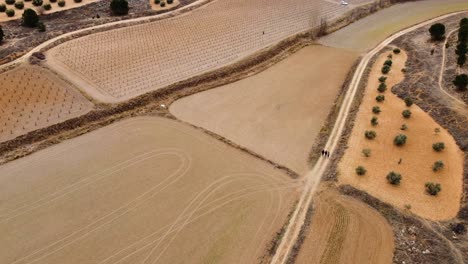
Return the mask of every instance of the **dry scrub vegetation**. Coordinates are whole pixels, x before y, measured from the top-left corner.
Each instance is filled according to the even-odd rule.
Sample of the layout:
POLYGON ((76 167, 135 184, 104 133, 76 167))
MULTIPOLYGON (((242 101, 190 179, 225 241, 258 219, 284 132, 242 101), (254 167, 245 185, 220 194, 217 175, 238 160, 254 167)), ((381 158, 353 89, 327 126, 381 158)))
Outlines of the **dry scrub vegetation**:
POLYGON ((117 123, 77 138, 72 139, 22 159, 0 166, 0 263, 70 263, 176 263, 181 262, 204 263, 252 263, 262 256, 275 232, 282 226, 296 196, 296 189, 301 185, 267 163, 228 146, 195 129, 171 120, 152 117, 139 117, 117 123))
POLYGON ((93 108, 93 104, 83 96, 71 85, 67 83, 49 71, 38 66, 22 66, 0 74, 0 142, 6 141, 34 130, 46 127, 86 113, 93 108))
POLYGON ((236 61, 265 47, 274 44, 287 37, 309 29, 319 24, 319 17, 333 18, 341 14, 347 9, 337 4, 324 1, 311 1, 301 0, 292 5, 289 1, 273 0, 267 5, 259 1, 232 0, 234 1, 216 1, 202 8, 197 9, 185 15, 163 20, 90 35, 66 42, 48 51, 48 59, 52 68, 70 77, 73 81, 86 83, 95 92, 88 92, 103 101, 121 101, 171 84, 236 61))
MULTIPOLYGON (((463 154, 450 134, 439 126, 431 117, 417 106, 413 105, 408 107, 405 102, 389 92, 378 92, 377 88, 380 84, 379 77, 382 76, 381 69, 389 53, 382 53, 372 68, 363 100, 356 118, 354 127, 344 156, 339 166, 339 184, 350 184, 357 187, 382 200, 402 209, 408 209, 420 216, 434 220, 446 220, 456 216, 460 208, 460 201, 462 193, 463 161, 463 154), (425 184, 429 182, 439 183, 442 187, 442 191, 436 196, 432 196, 427 193, 425 184), (392 171, 402 175, 400 184, 396 186, 389 184, 385 176, 392 171), (434 150, 432 145, 437 142, 445 143, 445 149, 440 152, 434 150), (371 139, 364 137, 365 131, 375 131, 376 137, 371 139), (436 161, 442 161, 444 165, 442 169, 434 171, 436 161), (401 113, 408 109, 411 113, 411 118, 404 118, 401 113), (406 142, 399 146, 402 137, 395 138, 400 134, 407 136, 406 142), (384 95, 386 100, 379 102, 375 99, 379 95, 384 95), (371 118, 376 116, 378 124, 372 124, 371 118), (382 112, 373 111, 378 106, 382 112), (366 149, 370 150, 369 154, 364 153, 366 149), (359 169, 360 165, 364 171, 359 169)), ((402 81, 404 77, 402 71, 405 66, 406 55, 403 51, 400 55, 393 55, 393 64, 385 82, 389 89, 396 84, 402 81)))

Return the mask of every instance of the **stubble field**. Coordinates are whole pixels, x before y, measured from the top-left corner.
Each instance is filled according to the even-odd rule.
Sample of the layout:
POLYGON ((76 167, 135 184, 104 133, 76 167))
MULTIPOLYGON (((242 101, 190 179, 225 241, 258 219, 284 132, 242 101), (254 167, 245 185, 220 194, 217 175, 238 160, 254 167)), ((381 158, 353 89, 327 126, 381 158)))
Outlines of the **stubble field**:
POLYGON ((314 211, 310 228, 308 230, 300 251, 295 263, 301 264, 306 263, 337 264, 335 263, 358 264, 366 263, 381 264, 392 263, 394 245, 393 230, 385 218, 376 211, 363 203, 352 198, 343 196, 332 190, 324 190, 317 194, 314 200, 314 211))
POLYGON ((356 54, 342 50, 315 45, 306 47, 266 70, 255 75, 233 83, 180 99, 170 106, 170 110, 177 118, 204 128, 223 136, 247 148, 280 164, 288 167, 301 174, 305 173, 309 168, 307 158, 315 139, 324 123, 348 71, 356 58, 356 54))
POLYGON ((275 0, 271 1, 259 0, 252 1, 234 0, 229 1, 219 0, 181 16, 145 24, 118 29, 86 36, 62 44, 47 52, 49 66, 68 77, 93 96, 99 100, 107 102, 121 101, 171 84, 234 62, 267 46, 274 44, 287 37, 306 30, 318 24, 321 17, 332 18, 349 9, 333 2, 300 0, 292 4, 287 1, 275 0))
POLYGON ((22 66, 0 74, 0 143, 31 131, 49 126, 86 113, 93 108, 93 104, 77 91, 72 85, 67 83, 47 70, 37 66, 22 66))
POLYGON ((153 117, 140 117, 120 122, 99 130, 65 142, 22 159, 0 166, 0 262, 17 264, 36 263, 174 263, 249 263, 256 262, 266 250, 271 239, 285 221, 297 191, 299 184, 268 164, 219 142, 199 131, 174 121, 153 117))
MULTIPOLYGON (((431 117, 416 105, 406 107, 405 102, 387 90, 384 94, 386 100, 378 104, 375 99, 378 94, 377 88, 379 84, 378 78, 382 75, 380 70, 389 52, 380 55, 372 69, 367 87, 355 121, 355 125, 348 143, 348 147, 339 165, 339 183, 344 184, 349 184, 365 191, 372 195, 401 209, 409 209, 414 213, 425 218, 436 220, 445 220, 455 217, 459 210, 462 193, 464 156, 451 135, 437 124, 431 117), (425 192, 425 182, 441 183, 442 191, 436 196, 431 196, 425 192), (386 176, 392 170, 402 175, 400 186, 393 186, 387 182, 386 176), (407 135, 407 143, 403 146, 395 146, 394 139, 399 134, 407 135), (432 144, 437 142, 445 143, 445 149, 441 152, 433 151, 432 144), (374 140, 365 139, 364 133, 368 130, 374 130, 378 136, 374 140), (444 165, 443 169, 435 172, 431 169, 436 161, 442 161, 444 165), (363 166, 367 171, 365 175, 361 176, 357 175, 355 169, 359 166, 363 166), (404 119, 401 112, 407 108, 413 113, 409 119, 404 119), (373 116, 378 117, 378 126, 372 126, 370 121, 373 116), (373 106, 379 106, 382 112, 378 115, 372 112, 373 106), (362 149, 371 149, 370 157, 365 157, 362 153, 362 149), (401 129, 403 123, 408 127, 405 131, 401 129), (436 128, 440 129, 439 133, 434 132, 436 128)), ((389 89, 403 80, 404 75, 401 71, 405 66, 407 55, 403 52, 398 55, 393 55, 393 65, 386 82, 389 89)))

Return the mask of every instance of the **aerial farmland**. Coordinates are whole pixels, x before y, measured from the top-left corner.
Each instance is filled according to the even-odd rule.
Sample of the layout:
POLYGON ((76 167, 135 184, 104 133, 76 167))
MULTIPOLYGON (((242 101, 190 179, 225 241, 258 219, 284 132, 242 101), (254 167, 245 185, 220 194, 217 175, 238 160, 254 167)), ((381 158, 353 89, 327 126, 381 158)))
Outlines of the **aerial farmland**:
POLYGON ((274 1, 259 0, 0 0, 0 264, 216 263, 264 263, 281 264, 304 263, 435 263, 468 263, 468 84, 468 3, 464 0, 315 0, 274 1))

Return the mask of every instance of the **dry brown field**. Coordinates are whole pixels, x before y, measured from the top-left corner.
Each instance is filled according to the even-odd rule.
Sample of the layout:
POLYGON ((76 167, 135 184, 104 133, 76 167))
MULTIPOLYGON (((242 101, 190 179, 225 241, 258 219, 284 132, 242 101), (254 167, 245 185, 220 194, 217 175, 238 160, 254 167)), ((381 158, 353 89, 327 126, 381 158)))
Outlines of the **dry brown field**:
POLYGON ((338 4, 322 0, 318 1, 299 0, 292 4, 288 1, 274 0, 268 2, 257 0, 252 1, 236 0, 221 0, 213 2, 184 15, 144 24, 93 34, 63 43, 47 52, 49 66, 66 76, 99 100, 107 102, 121 101, 168 85, 237 61, 267 46, 274 44, 287 37, 311 28, 319 23, 320 17, 333 18, 349 9, 338 4))
POLYGON ((82 95, 70 84, 64 81, 49 71, 37 66, 21 66, 0 74, 0 143, 31 131, 49 126, 86 113, 93 108, 93 104, 82 95))
POLYGON ((345 155, 339 165, 339 183, 344 184, 349 184, 365 191, 374 196, 399 208, 403 209, 410 205, 412 212, 422 217, 434 220, 445 220, 455 217, 459 210, 462 192, 463 176, 463 152, 459 149, 451 135, 437 124, 431 117, 416 105, 407 108, 403 101, 390 92, 390 88, 403 80, 404 75, 400 70, 405 67, 407 54, 403 52, 399 55, 393 55, 393 65, 387 80, 388 89, 385 93, 385 102, 377 103, 375 98, 378 94, 378 78, 382 75, 380 70, 389 53, 385 53, 380 56, 372 68, 362 103, 359 109, 345 155), (430 196, 425 191, 425 182, 441 183, 442 191, 436 196, 430 196), (386 176, 391 170, 403 175, 400 186, 394 186, 387 183, 386 176), (393 139, 399 134, 404 134, 408 137, 407 142, 404 146, 398 147, 393 144, 393 139), (432 167, 433 163, 440 160, 446 165, 441 171, 433 172, 432 167), (432 149, 432 144, 438 142, 445 142, 445 149, 441 152, 437 152, 432 149), (375 130, 378 136, 373 140, 369 140, 364 137, 365 130, 375 130), (356 166, 364 166, 368 172, 363 176, 358 176, 355 171, 356 166), (408 109, 413 113, 409 119, 404 119, 401 114, 404 109, 408 109), (372 106, 380 106, 382 112, 377 115, 372 113, 372 106), (370 121, 373 116, 377 116, 379 124, 373 128, 370 121), (360 152, 364 149, 371 149, 371 157, 366 157, 360 152), (404 131, 400 129, 403 124, 407 125, 408 129, 404 131), (434 132, 436 128, 440 129, 439 133, 434 132))
POLYGON ((305 235, 305 239, 300 250, 295 263, 300 264, 305 263, 312 264, 316 263, 327 264, 360 264, 364 263, 381 264, 385 264, 392 263, 394 244, 393 230, 384 217, 380 215, 377 211, 365 204, 350 197, 343 196, 331 189, 320 191, 314 198, 314 207, 311 225, 305 235))
MULTIPOLYGON (((22 17, 23 13, 26 9, 30 8, 36 10, 37 13, 41 12, 44 14, 48 14, 62 11, 70 9, 79 7, 99 0, 84 0, 80 3, 77 3, 72 0, 64 0, 66 4, 64 7, 60 7, 57 2, 60 0, 58 0, 54 3, 50 2, 47 0, 43 0, 43 5, 48 4, 52 6, 51 10, 45 10, 41 7, 37 7, 32 4, 32 0, 27 2, 23 0, 21 1, 25 4, 23 9, 18 9, 13 5, 6 5, 7 9, 11 9, 15 10, 15 15, 11 17, 8 17, 5 12, 0 12, 0 22, 23 18, 22 17)), ((0 0, 0 4, 5 3, 5 0, 0 0)), ((17 3, 21 0, 16 0, 17 3)))
POLYGON ((423 1, 414 1, 395 5, 384 9, 374 14, 359 20, 344 28, 320 39, 319 42, 325 45, 339 48, 343 48, 361 52, 365 51, 375 46, 389 36, 401 30, 418 23, 441 15, 457 11, 468 10, 468 1, 464 0, 425 0, 423 1))
POLYGON ((324 123, 348 71, 356 58, 356 54, 342 50, 316 45, 312 45, 303 49, 264 71, 255 75, 233 83, 180 99, 170 106, 170 110, 177 118, 204 128, 223 136, 245 147, 301 174, 305 173, 309 168, 307 158, 315 139, 324 123))
POLYGON ((22 264, 31 263, 63 264, 86 263, 254 263, 265 252, 276 231, 284 224, 298 192, 299 184, 269 164, 218 141, 200 131, 175 121, 154 117, 139 117, 120 122, 59 144, 24 158, 0 166, 0 263, 22 264))

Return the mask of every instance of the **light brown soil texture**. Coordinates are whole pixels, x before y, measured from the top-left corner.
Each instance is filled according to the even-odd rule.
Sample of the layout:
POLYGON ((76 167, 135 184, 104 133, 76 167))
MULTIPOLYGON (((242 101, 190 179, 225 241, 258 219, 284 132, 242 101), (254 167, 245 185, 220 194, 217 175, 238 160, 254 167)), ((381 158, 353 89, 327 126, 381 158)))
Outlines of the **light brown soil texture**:
POLYGON ((284 223, 297 191, 299 184, 271 166, 213 139, 197 130, 171 120, 151 117, 139 117, 117 123, 0 167, 0 263, 7 263, 176 263, 249 263, 256 262, 266 249, 274 234, 284 223))
MULTIPOLYGON (((0 22, 22 18, 24 10, 29 8, 33 9, 38 13, 49 14, 62 11, 79 7, 89 4, 99 0, 82 0, 81 3, 77 3, 73 0, 64 0, 66 4, 62 7, 58 6, 58 1, 54 3, 47 1, 43 1, 43 4, 49 4, 52 6, 51 10, 45 10, 41 5, 40 7, 34 6, 32 1, 21 1, 24 3, 24 7, 22 10, 14 8, 14 5, 7 5, 7 9, 14 9, 16 14, 12 17, 8 17, 4 12, 0 14, 0 22)), ((5 2, 4 1, 0 1, 0 4, 5 2)), ((20 0, 15 1, 19 2, 20 0)))
POLYGON ((93 108, 93 104, 82 95, 70 84, 64 81, 46 69, 36 66, 22 66, 0 74, 0 142, 6 141, 34 130, 46 127, 89 112, 93 108))
POLYGON ((341 50, 314 45, 306 47, 268 69, 260 73, 242 80, 214 89, 182 98, 171 105, 170 110, 177 118, 204 128, 221 135, 241 145, 292 169, 301 174, 308 170, 307 158, 311 147, 331 108, 349 69, 356 58, 355 54, 341 50))
POLYGON ((325 1, 315 1, 301 0, 293 5, 286 1, 279 0, 269 1, 268 6, 261 1, 221 0, 213 2, 184 15, 149 23, 93 34, 69 41, 53 48, 47 53, 50 66, 74 82, 83 84, 89 90, 95 90, 95 93, 87 91, 98 99, 107 102, 118 102, 151 91, 234 62, 288 37, 310 29, 320 23, 318 16, 336 17, 345 12, 347 7, 325 1))
MULTIPOLYGON (((462 193, 463 163, 464 156, 449 133, 438 125, 432 118, 416 105, 407 108, 403 101, 388 91, 384 93, 385 101, 377 104, 375 98, 379 93, 377 89, 379 83, 378 79, 382 74, 380 70, 389 53, 382 53, 372 68, 362 103, 360 107, 350 139, 348 143, 348 148, 339 166, 339 183, 344 184, 350 184, 357 187, 382 200, 400 208, 410 205, 412 212, 422 217, 434 220, 443 220, 455 217, 460 209, 460 202, 462 193), (425 191, 425 182, 434 182, 442 184, 442 191, 436 196, 430 196, 425 191), (390 185, 387 181, 386 176, 391 170, 402 174, 402 180, 399 186, 390 185), (394 138, 399 134, 404 134, 408 138, 406 144, 400 147, 394 145, 394 138), (432 144, 438 142, 445 142, 445 150, 441 152, 435 152, 432 148, 432 144), (432 167, 437 160, 442 160, 445 166, 441 171, 433 172, 432 167), (378 136, 373 140, 366 139, 363 133, 368 130, 375 130, 378 136), (364 176, 358 176, 354 170, 359 166, 363 166, 368 171, 364 176), (408 109, 413 113, 410 119, 404 119, 401 114, 404 109, 408 109), (372 106, 379 106, 382 112, 378 114, 372 114, 372 106), (365 157, 362 153, 362 149, 371 149, 371 157, 365 157), (372 126, 370 122, 373 116, 378 117, 378 126, 372 126), (408 129, 404 131, 400 129, 403 124, 407 125, 408 129), (441 133, 435 133, 434 128, 440 128, 441 133)), ((403 51, 401 55, 393 55, 393 65, 386 82, 389 88, 402 81, 404 77, 401 69, 405 67, 406 55, 403 51)))
POLYGON ((393 232, 391 227, 383 216, 379 214, 376 210, 363 203, 348 196, 341 195, 333 189, 320 191, 314 198, 314 202, 313 215, 311 221, 311 225, 305 234, 305 239, 295 263, 331 263, 335 264, 340 263, 352 264, 371 263, 376 264, 392 262, 394 246, 393 232))
POLYGON ((455 11, 468 10, 468 2, 465 0, 425 0, 423 1, 413 1, 406 3, 398 4, 385 9, 358 21, 344 28, 321 39, 320 43, 329 46, 349 49, 357 51, 364 51, 373 47, 390 35, 410 26, 437 16, 455 11))

